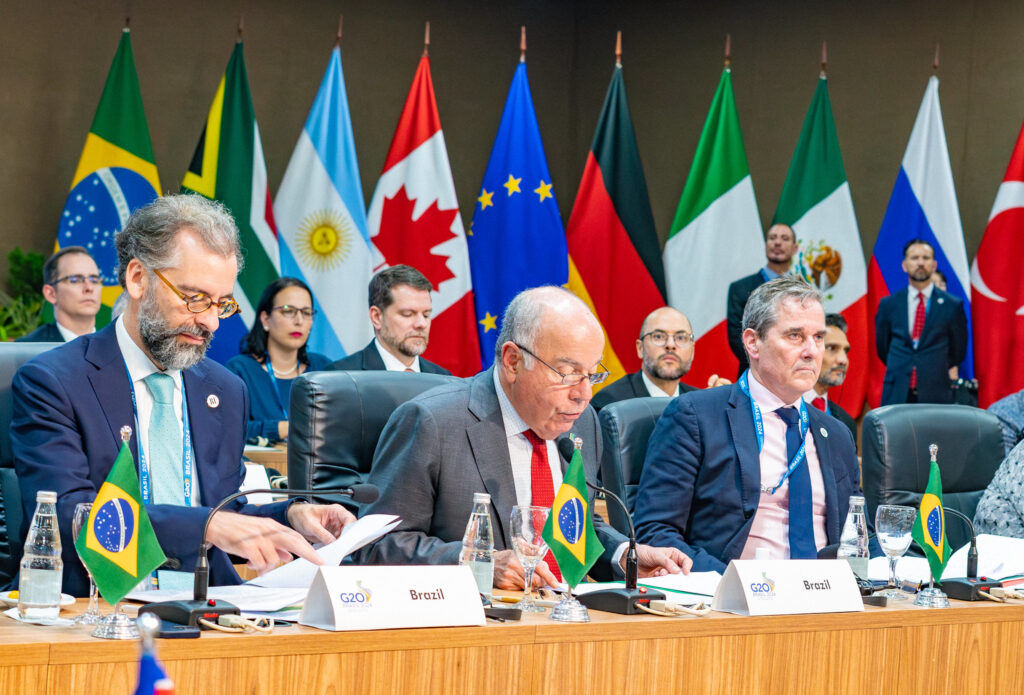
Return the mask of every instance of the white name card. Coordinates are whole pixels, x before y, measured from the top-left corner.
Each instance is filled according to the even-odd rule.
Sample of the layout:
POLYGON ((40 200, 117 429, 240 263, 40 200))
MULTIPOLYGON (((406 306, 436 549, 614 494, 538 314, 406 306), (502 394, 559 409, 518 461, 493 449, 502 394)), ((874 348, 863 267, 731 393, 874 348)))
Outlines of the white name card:
POLYGON ((334 631, 449 626, 484 625, 485 618, 476 583, 468 566, 438 565, 434 566, 341 566, 319 567, 304 603, 299 623, 313 627, 334 631))
POLYGON ((850 564, 844 560, 733 560, 729 564, 713 599, 712 608, 719 611, 753 616, 864 611, 864 607, 850 564))

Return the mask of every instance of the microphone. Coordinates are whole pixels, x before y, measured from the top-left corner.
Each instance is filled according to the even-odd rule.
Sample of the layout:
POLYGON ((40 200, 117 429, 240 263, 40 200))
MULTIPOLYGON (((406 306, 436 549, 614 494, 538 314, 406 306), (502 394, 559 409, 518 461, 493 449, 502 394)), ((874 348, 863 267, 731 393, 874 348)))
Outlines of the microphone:
MULTIPOLYGON (((629 544, 626 552, 625 585, 623 589, 609 589, 586 593, 577 597, 580 603, 588 607, 597 610, 622 614, 634 614, 644 612, 636 607, 637 601, 646 603, 652 600, 662 600, 667 597, 660 592, 644 588, 637 589, 638 571, 638 561, 635 529, 628 508, 620 498, 609 490, 586 481, 588 487, 605 495, 606 499, 613 500, 622 510, 629 526, 629 544)), ((574 451, 574 444, 569 438, 558 440, 556 445, 560 455, 570 461, 574 451)))
POLYGON ((341 495, 351 497, 356 503, 367 504, 376 501, 379 496, 379 489, 373 484, 356 484, 349 488, 311 490, 307 489, 255 489, 237 492, 226 497, 210 510, 204 526, 195 566, 193 599, 150 603, 140 608, 138 613, 153 613, 163 621, 186 625, 195 626, 200 618, 215 621, 219 615, 238 614, 240 609, 230 603, 207 598, 209 579, 209 551, 212 545, 207 539, 209 525, 214 515, 235 499, 251 494, 267 493, 293 497, 309 495, 341 495))

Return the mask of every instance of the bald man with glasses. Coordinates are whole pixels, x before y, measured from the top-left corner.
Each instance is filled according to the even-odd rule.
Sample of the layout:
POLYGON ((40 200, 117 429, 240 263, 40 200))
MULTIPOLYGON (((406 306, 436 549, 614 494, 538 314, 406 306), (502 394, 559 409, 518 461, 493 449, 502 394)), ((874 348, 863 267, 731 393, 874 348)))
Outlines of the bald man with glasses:
POLYGON ((86 248, 79 246, 68 246, 57 251, 44 263, 43 270, 44 283, 42 293, 46 301, 53 305, 55 321, 43 324, 29 334, 18 338, 18 342, 66 342, 95 331, 95 318, 101 306, 102 277, 95 261, 86 248))
MULTIPOLYGON (((642 361, 642 367, 639 371, 626 375, 600 390, 594 397, 591 404, 598 411, 612 403, 632 398, 645 397, 659 397, 670 398, 699 389, 679 381, 689 371, 695 353, 693 333, 687 317, 679 311, 666 305, 650 313, 642 323, 636 345, 637 355, 642 361)), ((708 378, 707 387, 726 385, 732 382, 715 374, 708 378)))
MULTIPOLYGON (((494 366, 474 377, 433 389, 395 409, 380 438, 368 481, 381 489, 381 499, 362 510, 362 514, 383 513, 400 515, 402 521, 396 529, 359 554, 359 561, 370 564, 456 564, 476 491, 491 494, 495 550, 494 586, 505 589, 523 588, 526 576, 512 549, 509 522, 513 506, 519 505, 551 506, 568 462, 561 457, 555 442, 571 433, 583 440, 582 453, 587 479, 595 481, 601 452, 601 439, 595 411, 588 407, 594 385, 606 379, 608 373, 600 361, 605 340, 601 327, 587 307, 575 296, 559 287, 542 287, 521 292, 507 307, 497 342, 494 366)), ((605 551, 591 571, 591 577, 608 580, 622 577, 626 538, 595 515, 595 527, 605 551)), ((679 550, 640 546, 638 550, 641 577, 689 570, 689 559, 679 550)), ((558 581, 560 574, 550 554, 536 569, 535 586, 558 581)))

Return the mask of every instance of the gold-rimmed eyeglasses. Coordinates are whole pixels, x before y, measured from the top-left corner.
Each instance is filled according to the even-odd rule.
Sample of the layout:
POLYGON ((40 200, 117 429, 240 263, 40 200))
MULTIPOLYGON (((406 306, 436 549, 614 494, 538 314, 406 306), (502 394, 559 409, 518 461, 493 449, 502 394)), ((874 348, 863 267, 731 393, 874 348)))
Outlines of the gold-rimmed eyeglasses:
POLYGON ((601 383, 607 379, 609 373, 602 363, 599 362, 598 365, 601 371, 587 374, 576 372, 566 374, 553 367, 527 348, 515 342, 516 347, 540 362, 551 370, 560 377, 562 385, 575 386, 587 379, 592 386, 601 383))
POLYGON ((239 311, 239 305, 235 300, 230 298, 215 302, 211 297, 202 293, 190 296, 185 295, 161 274, 159 270, 152 270, 185 304, 188 311, 197 314, 205 311, 213 306, 217 307, 217 319, 226 319, 239 311))

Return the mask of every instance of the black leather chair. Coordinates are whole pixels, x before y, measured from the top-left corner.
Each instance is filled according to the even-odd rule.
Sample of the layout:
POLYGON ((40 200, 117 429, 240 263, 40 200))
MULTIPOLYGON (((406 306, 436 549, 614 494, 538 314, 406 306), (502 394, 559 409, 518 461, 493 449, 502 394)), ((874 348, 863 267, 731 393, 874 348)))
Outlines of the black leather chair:
POLYGON ((29 359, 58 345, 54 343, 30 343, 0 342, 0 590, 5 589, 17 575, 21 556, 23 540, 21 536, 24 516, 20 491, 14 467, 10 431, 12 415, 12 382, 15 372, 29 359))
MULTIPOLYGON (((601 474, 603 486, 622 498, 632 515, 634 508, 638 487, 650 436, 659 417, 671 399, 665 398, 644 397, 624 400, 607 405, 599 413, 603 443, 601 474)), ((629 523, 617 505, 610 500, 607 504, 609 523, 624 534, 629 534, 629 523)))
MULTIPOLYGON (((364 481, 369 474, 375 449, 382 429, 397 406, 427 390, 455 381, 456 377, 425 373, 411 373, 368 370, 313 372, 297 377, 291 390, 288 447, 288 479, 290 488, 321 489, 347 487, 364 481)), ((355 511, 358 507, 346 498, 323 497, 317 500, 341 502, 355 511)))
MULTIPOLYGON (((870 411, 864 418, 862 436, 862 481, 869 517, 873 520, 877 506, 883 504, 918 506, 928 481, 930 466, 929 444, 938 444, 937 460, 941 471, 944 506, 957 510, 973 519, 978 502, 1003 459, 1003 441, 998 419, 990 413, 970 406, 938 404, 906 404, 881 407, 870 411)), ((947 515, 946 534, 951 548, 955 550, 969 541, 970 535, 966 524, 952 515, 947 515)))

